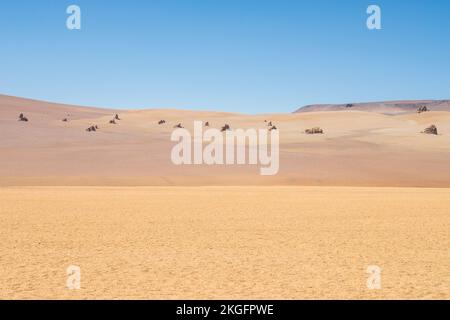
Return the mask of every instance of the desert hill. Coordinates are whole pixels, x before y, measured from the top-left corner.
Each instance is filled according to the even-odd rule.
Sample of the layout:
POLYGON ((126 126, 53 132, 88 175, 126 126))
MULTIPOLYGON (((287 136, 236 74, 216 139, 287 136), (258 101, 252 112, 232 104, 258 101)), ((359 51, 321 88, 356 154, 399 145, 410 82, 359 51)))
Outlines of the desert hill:
POLYGON ((409 105, 410 112, 386 113, 384 107, 370 112, 353 107, 344 112, 334 110, 310 111, 291 114, 249 115, 231 113, 175 110, 117 110, 72 106, 5 96, 0 96, 0 186, 29 185, 197 185, 254 185, 375 186, 450 187, 450 112, 446 112, 446 102, 426 103, 432 111, 419 114, 413 111, 416 105, 423 105, 424 101, 408 102, 399 107, 398 101, 391 107, 404 110, 409 105), (259 166, 238 165, 226 166, 176 166, 171 162, 170 155, 174 142, 169 140, 174 126, 179 123, 191 131, 195 120, 209 121, 212 128, 219 128, 225 124, 230 124, 231 128, 268 128, 265 120, 274 122, 280 133, 280 169, 277 176, 259 176, 259 166), (432 124, 438 128, 439 135, 428 135, 420 132, 432 124), (314 127, 323 128, 324 134, 311 135, 305 134, 305 130, 314 127), (114 124, 109 123, 117 112, 121 120, 114 124), (21 112, 28 118, 28 122, 17 121, 21 112), (99 129, 95 132, 87 132, 86 128, 96 125, 99 129), (165 124, 157 125, 161 119, 167 120, 165 124))
POLYGON ((390 114, 412 113, 417 112, 417 108, 425 106, 432 111, 450 111, 450 100, 416 100, 412 101, 390 101, 380 102, 358 103, 334 104, 327 104, 307 105, 296 110, 295 113, 309 112, 313 112, 353 110, 390 114))

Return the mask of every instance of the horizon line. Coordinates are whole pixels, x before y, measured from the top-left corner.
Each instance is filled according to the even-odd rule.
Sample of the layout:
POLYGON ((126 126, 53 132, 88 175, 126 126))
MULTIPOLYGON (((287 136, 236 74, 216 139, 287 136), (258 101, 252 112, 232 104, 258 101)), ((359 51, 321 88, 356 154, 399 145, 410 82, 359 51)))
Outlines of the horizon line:
MULTIPOLYGON (((52 101, 44 99, 25 97, 8 94, 0 93, 0 97, 3 97, 30 101, 38 103, 43 103, 59 105, 70 107, 86 108, 108 110, 113 110, 125 112, 128 111, 155 110, 178 110, 198 112, 215 112, 219 113, 242 114, 246 114, 250 115, 252 113, 247 113, 228 111, 220 111, 209 109, 205 110, 201 109, 183 108, 178 108, 164 107, 156 108, 152 107, 148 108, 139 107, 135 108, 120 108, 103 106, 87 105, 82 105, 64 102, 52 101)), ((281 114, 286 114, 295 113, 302 108, 316 106, 340 106, 348 104, 360 105, 365 104, 387 103, 391 104, 400 103, 406 103, 445 102, 450 102, 450 99, 401 99, 396 100, 383 100, 371 101, 355 102, 333 103, 314 103, 301 106, 290 112, 276 112, 256 113, 252 115, 281 114)))

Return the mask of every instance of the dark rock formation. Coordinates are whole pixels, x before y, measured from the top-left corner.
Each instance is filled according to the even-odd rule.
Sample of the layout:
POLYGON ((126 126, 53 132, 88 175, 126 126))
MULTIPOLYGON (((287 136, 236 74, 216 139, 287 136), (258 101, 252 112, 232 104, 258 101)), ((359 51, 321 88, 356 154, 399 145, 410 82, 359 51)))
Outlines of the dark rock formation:
POLYGON ((438 135, 438 131, 436 126, 434 125, 432 125, 428 127, 421 133, 436 135, 438 135))
POLYGON ((417 110, 417 111, 419 114, 423 112, 427 112, 429 111, 427 107, 428 106, 420 106, 417 110))
POLYGON ((305 133, 308 134, 323 134, 323 130, 322 129, 318 127, 313 127, 315 128, 307 129, 306 128, 305 133))
POLYGON ((86 131, 91 132, 95 132, 100 128, 96 125, 95 125, 88 127, 86 130, 86 131))

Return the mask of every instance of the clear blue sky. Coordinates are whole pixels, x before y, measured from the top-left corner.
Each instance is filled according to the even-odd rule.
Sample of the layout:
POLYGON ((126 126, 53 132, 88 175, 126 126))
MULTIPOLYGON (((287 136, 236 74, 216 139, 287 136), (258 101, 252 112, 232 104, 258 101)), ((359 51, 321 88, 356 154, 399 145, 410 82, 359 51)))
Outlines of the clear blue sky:
POLYGON ((290 112, 303 105, 317 103, 337 103, 405 99, 437 99, 450 98, 450 0, 388 0, 384 1, 346 0, 140 0, 117 1, 107 0, 15 0, 0 2, 0 93, 75 104, 123 108, 184 108, 235 111, 249 113, 290 112), (382 31, 371 31, 366 28, 366 9, 369 4, 378 4, 382 10, 382 31), (66 28, 66 7, 71 4, 80 5, 82 12, 82 31, 71 31, 66 28))

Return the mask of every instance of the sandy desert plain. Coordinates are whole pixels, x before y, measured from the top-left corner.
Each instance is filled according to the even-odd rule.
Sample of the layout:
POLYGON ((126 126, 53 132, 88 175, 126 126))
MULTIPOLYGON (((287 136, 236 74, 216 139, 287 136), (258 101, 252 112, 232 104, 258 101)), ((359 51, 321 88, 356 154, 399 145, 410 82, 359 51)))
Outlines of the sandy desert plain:
POLYGON ((114 110, 63 105, 0 95, 0 299, 403 299, 450 299, 450 103, 422 101, 358 105, 347 108, 332 106, 313 106, 291 114, 249 115, 228 113, 174 110, 114 110), (280 170, 277 176, 260 176, 257 166, 174 166, 170 159, 172 126, 180 122, 190 130, 194 120, 209 121, 214 128, 228 123, 234 128, 267 128, 266 119, 277 125, 280 136, 280 170), (71 264, 81 267, 81 290, 68 290, 66 269, 71 264), (381 267, 381 289, 371 290, 367 286, 367 267, 372 265, 381 267), (325 130, 323 135, 306 135, 303 130, 318 126, 325 130), (439 135, 421 133, 431 123, 437 126, 439 135), (428 104, 431 111, 417 114, 416 106, 428 104), (121 119, 116 125, 108 123, 117 112, 121 119), (86 127, 98 124, 98 132, 86 132, 86 127), (17 121, 20 112, 28 118, 29 122, 17 121), (162 118, 167 125, 157 125, 162 118))

